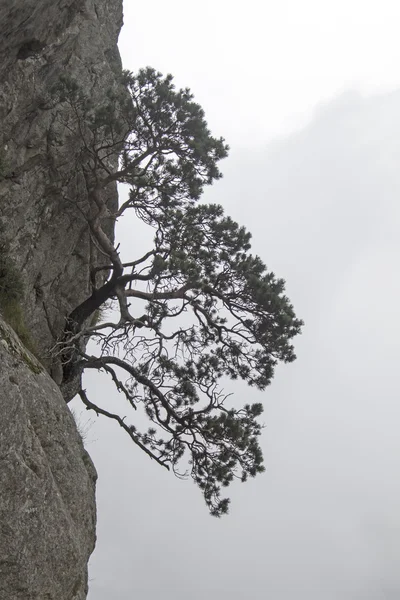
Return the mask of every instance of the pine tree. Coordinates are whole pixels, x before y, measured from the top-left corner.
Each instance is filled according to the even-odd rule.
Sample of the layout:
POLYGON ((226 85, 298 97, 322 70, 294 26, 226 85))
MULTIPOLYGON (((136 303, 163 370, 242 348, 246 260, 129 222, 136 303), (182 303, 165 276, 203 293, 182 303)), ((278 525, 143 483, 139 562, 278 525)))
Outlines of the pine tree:
POLYGON ((300 332, 302 322, 296 318, 292 305, 284 294, 284 281, 268 271, 260 258, 251 254, 250 234, 225 214, 221 206, 199 202, 203 188, 222 177, 217 163, 227 155, 228 147, 222 138, 214 138, 208 129, 203 112, 188 89, 176 90, 172 78, 147 67, 136 75, 124 72, 123 95, 120 90, 110 91, 108 103, 96 108, 74 82, 64 79, 56 91, 59 101, 70 103, 76 119, 74 131, 84 139, 84 154, 81 158, 89 192, 88 225, 98 246, 107 258, 105 265, 92 269, 92 294, 69 315, 62 345, 65 379, 92 367, 107 372, 132 407, 143 409, 151 425, 145 432, 90 400, 82 388, 79 394, 87 407, 116 420, 136 444, 161 465, 181 475, 182 466, 198 485, 212 514, 218 516, 227 512, 229 500, 221 496, 221 490, 237 478, 243 481, 263 471, 263 456, 259 445, 261 404, 246 404, 238 410, 222 390, 222 378, 241 379, 262 391, 270 384, 278 361, 291 362, 295 357, 291 339, 300 332), (117 247, 103 228, 104 217, 118 218, 128 211, 154 230, 153 247, 128 263, 122 263, 117 247), (114 182, 127 183, 130 189, 128 198, 113 215, 106 206, 106 188, 114 182), (87 326, 89 317, 110 299, 115 302, 118 316, 114 321, 87 326), (87 355, 85 344, 89 338, 99 343, 97 355, 87 355), (107 270, 110 274, 106 282, 99 283, 98 272, 107 270), (110 157, 118 152, 119 168, 112 169, 110 157))

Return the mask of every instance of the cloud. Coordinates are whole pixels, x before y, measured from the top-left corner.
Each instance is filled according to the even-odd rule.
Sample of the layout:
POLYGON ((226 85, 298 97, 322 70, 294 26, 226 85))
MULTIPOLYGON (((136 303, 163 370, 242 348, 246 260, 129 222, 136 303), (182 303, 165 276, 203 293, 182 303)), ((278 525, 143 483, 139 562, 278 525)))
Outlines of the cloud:
MULTIPOLYGON (((224 166, 225 179, 207 192, 206 200, 224 204, 226 211, 253 231, 253 246, 277 275, 287 278, 288 292, 300 317, 307 319, 303 337, 297 344, 299 361, 278 370, 276 379, 264 394, 266 429, 263 436, 267 473, 246 485, 233 487, 232 515, 220 521, 210 519, 195 486, 172 479, 133 447, 112 424, 98 420, 94 436, 98 441, 89 447, 98 469, 99 541, 92 563, 90 600, 127 599, 137 594, 145 600, 216 597, 222 600, 254 599, 361 600, 393 599, 399 597, 399 543, 400 460, 398 383, 399 297, 400 287, 399 194, 400 92, 372 97, 350 92, 319 108, 308 126, 290 137, 244 152, 237 146, 224 166)), ((111 402, 111 389, 91 379, 88 383, 95 394, 111 402)), ((239 385, 236 390, 247 399, 254 393, 239 385)))

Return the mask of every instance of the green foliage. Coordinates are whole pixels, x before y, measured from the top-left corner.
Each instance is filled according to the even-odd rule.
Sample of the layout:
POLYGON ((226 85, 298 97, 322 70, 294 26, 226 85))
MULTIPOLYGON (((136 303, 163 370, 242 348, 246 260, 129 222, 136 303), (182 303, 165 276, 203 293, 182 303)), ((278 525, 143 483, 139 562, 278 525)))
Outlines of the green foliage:
MULTIPOLYGON (((161 211, 152 215, 158 227, 154 246, 162 253, 163 267, 159 267, 153 284, 158 294, 170 295, 174 289, 182 288, 196 291, 189 297, 197 320, 196 330, 191 329, 189 342, 187 337, 178 342, 195 348, 199 356, 196 368, 202 372, 216 370, 220 376, 227 375, 235 379, 239 377, 262 390, 270 383, 277 361, 292 362, 295 356, 290 340, 300 332, 302 322, 296 318, 292 305, 284 294, 284 281, 267 270, 260 258, 250 254, 250 234, 231 219, 224 216, 222 207, 217 205, 189 205, 184 212, 180 210, 161 211)), ((160 328, 169 316, 168 300, 150 305, 148 309, 152 319, 156 319, 160 328)))
POLYGON ((23 311, 20 303, 15 300, 6 300, 0 299, 0 307, 4 320, 11 326, 26 348, 36 356, 36 350, 31 338, 30 334, 25 324, 23 311))
POLYGON ((1 149, 0 150, 0 182, 5 177, 9 169, 9 167, 5 151, 1 149))
POLYGON ((125 73, 125 81, 132 100, 126 119, 129 129, 124 151, 122 155, 122 169, 132 172, 132 166, 136 169, 138 159, 151 151, 152 162, 144 167, 139 185, 149 192, 159 194, 167 205, 176 205, 183 199, 199 199, 205 185, 211 183, 222 176, 217 165, 218 161, 227 156, 228 148, 223 138, 214 138, 208 129, 203 110, 193 99, 193 95, 188 88, 176 90, 171 75, 164 76, 150 67, 139 71, 137 75, 125 73))
POLYGON ((19 302, 23 297, 23 283, 19 272, 14 265, 8 253, 7 244, 3 243, 0 246, 0 303, 2 304, 8 301, 15 301, 19 302))
POLYGON ((284 294, 284 281, 268 271, 260 258, 249 253, 251 235, 225 214, 221 206, 204 204, 198 205, 188 202, 185 208, 166 209, 155 206, 147 213, 156 232, 154 243, 154 258, 147 268, 142 264, 135 283, 145 280, 148 289, 146 315, 147 336, 144 341, 142 330, 124 341, 125 356, 135 364, 135 370, 128 386, 136 403, 143 403, 147 416, 157 427, 144 433, 135 430, 135 435, 162 461, 169 461, 176 469, 185 455, 189 454, 190 474, 202 491, 212 514, 218 517, 228 510, 228 500, 220 497, 222 487, 228 486, 235 477, 245 481, 264 470, 262 453, 258 441, 262 429, 257 419, 263 413, 261 404, 247 405, 242 409, 227 408, 220 384, 221 378, 241 379, 263 391, 269 385, 278 361, 292 362, 296 357, 290 340, 300 332, 302 322, 296 318, 292 305, 284 294), (187 325, 175 325, 176 317, 184 314, 187 325))
MULTIPOLYGON (((103 327, 89 333, 100 343, 98 356, 87 356, 76 346, 81 368, 104 368, 134 408, 141 408, 152 424, 143 432, 134 425, 127 426, 124 419, 92 404, 82 390, 81 397, 87 407, 118 421, 135 443, 160 464, 172 469, 177 475, 189 474, 202 491, 210 513, 218 517, 228 511, 229 500, 222 497, 222 490, 236 478, 244 482, 264 470, 262 453, 258 442, 262 427, 259 420, 263 407, 258 403, 236 409, 222 390, 223 378, 240 379, 262 391, 270 384, 277 362, 292 362, 295 358, 292 340, 300 332, 302 324, 284 293, 284 281, 268 271, 262 260, 251 253, 251 234, 224 213, 220 205, 198 203, 204 188, 222 176, 217 163, 227 155, 228 148, 223 139, 211 136, 202 110, 188 89, 176 90, 171 75, 164 76, 148 67, 137 74, 124 73, 125 95, 116 90, 110 91, 104 105, 93 108, 75 85, 69 83, 68 100, 78 116, 80 132, 84 139, 89 163, 88 180, 94 181, 96 207, 100 206, 100 190, 115 181, 130 184, 129 196, 116 213, 115 219, 131 208, 139 219, 155 230, 153 247, 141 257, 123 265, 114 246, 104 244, 104 232, 96 238, 112 263, 110 279, 70 314, 69 324, 80 325, 108 298, 118 299, 121 317, 108 331, 103 327), (117 170, 111 168, 109 158, 117 150, 120 158, 117 170), (114 370, 115 366, 129 378, 123 383, 114 370)), ((96 221, 93 233, 101 225, 96 221)), ((76 334, 77 326, 68 332, 76 334)))
MULTIPOLYGON (((140 71, 135 75, 125 70, 120 87, 106 91, 106 101, 100 105, 96 105, 75 80, 68 75, 62 75, 51 91, 52 100, 69 103, 76 120, 75 126, 76 132, 83 140, 90 171, 96 170, 97 183, 101 185, 102 176, 105 184, 112 180, 128 183, 135 187, 135 198, 141 197, 148 202, 160 195, 166 206, 176 206, 188 199, 196 200, 200 198, 204 185, 208 185, 223 176, 216 164, 228 154, 228 148, 223 138, 213 138, 207 126, 203 109, 193 101, 193 96, 189 89, 176 90, 171 75, 165 76, 149 67, 140 71), (110 173, 109 158, 117 152, 121 158, 118 173, 110 173)), ((71 131, 71 123, 66 124, 71 131)))
POLYGON ((4 319, 13 329, 18 336, 25 347, 37 357, 37 351, 25 323, 24 315, 22 307, 24 296, 24 289, 22 280, 20 274, 9 255, 7 243, 0 243, 0 309, 4 319))

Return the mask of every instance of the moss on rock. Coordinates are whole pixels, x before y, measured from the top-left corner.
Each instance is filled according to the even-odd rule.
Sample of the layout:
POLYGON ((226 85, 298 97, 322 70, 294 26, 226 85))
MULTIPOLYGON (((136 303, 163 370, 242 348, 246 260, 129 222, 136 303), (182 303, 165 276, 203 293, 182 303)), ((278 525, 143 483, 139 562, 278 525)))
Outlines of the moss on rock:
MULTIPOLYGON (((39 359, 36 348, 29 331, 26 326, 23 309, 24 289, 23 282, 20 274, 14 264, 8 253, 7 244, 4 242, 0 244, 0 311, 2 316, 18 336, 22 343, 32 355, 39 359)), ((28 354, 26 362, 30 361, 28 354)))

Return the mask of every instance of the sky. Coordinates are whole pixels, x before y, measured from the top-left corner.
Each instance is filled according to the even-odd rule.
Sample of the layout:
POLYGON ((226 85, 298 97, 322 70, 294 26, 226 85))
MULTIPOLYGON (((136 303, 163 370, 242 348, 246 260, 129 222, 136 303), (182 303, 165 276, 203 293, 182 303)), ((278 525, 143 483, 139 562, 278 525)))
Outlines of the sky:
MULTIPOLYGON (((262 442, 267 472, 244 485, 231 486, 231 514, 219 520, 209 516, 200 494, 191 481, 180 481, 149 461, 112 422, 91 416, 85 442, 98 470, 98 542, 91 560, 89 600, 129 599, 200 600, 397 600, 400 596, 400 462, 398 370, 400 323, 397 316, 400 291, 399 249, 400 45, 397 38, 400 7, 396 2, 296 0, 192 3, 176 0, 139 3, 125 0, 125 25, 119 40, 124 67, 134 71, 147 64, 174 75, 178 86, 189 86, 205 110, 212 133, 224 136, 231 147, 230 157, 221 165, 225 177, 205 192, 205 201, 221 203, 230 215, 253 232, 253 248, 277 275, 286 279, 288 294, 305 325, 303 334, 296 342, 297 362, 279 368, 271 386, 261 394, 235 383, 233 391, 244 401, 263 401, 265 408, 262 442)), ((145 237, 134 221, 125 218, 117 230, 126 252, 134 256, 143 249, 145 237)), ((120 401, 106 378, 91 375, 86 384, 92 398, 114 408, 120 401)), ((82 422, 88 416, 74 403, 82 422)))

